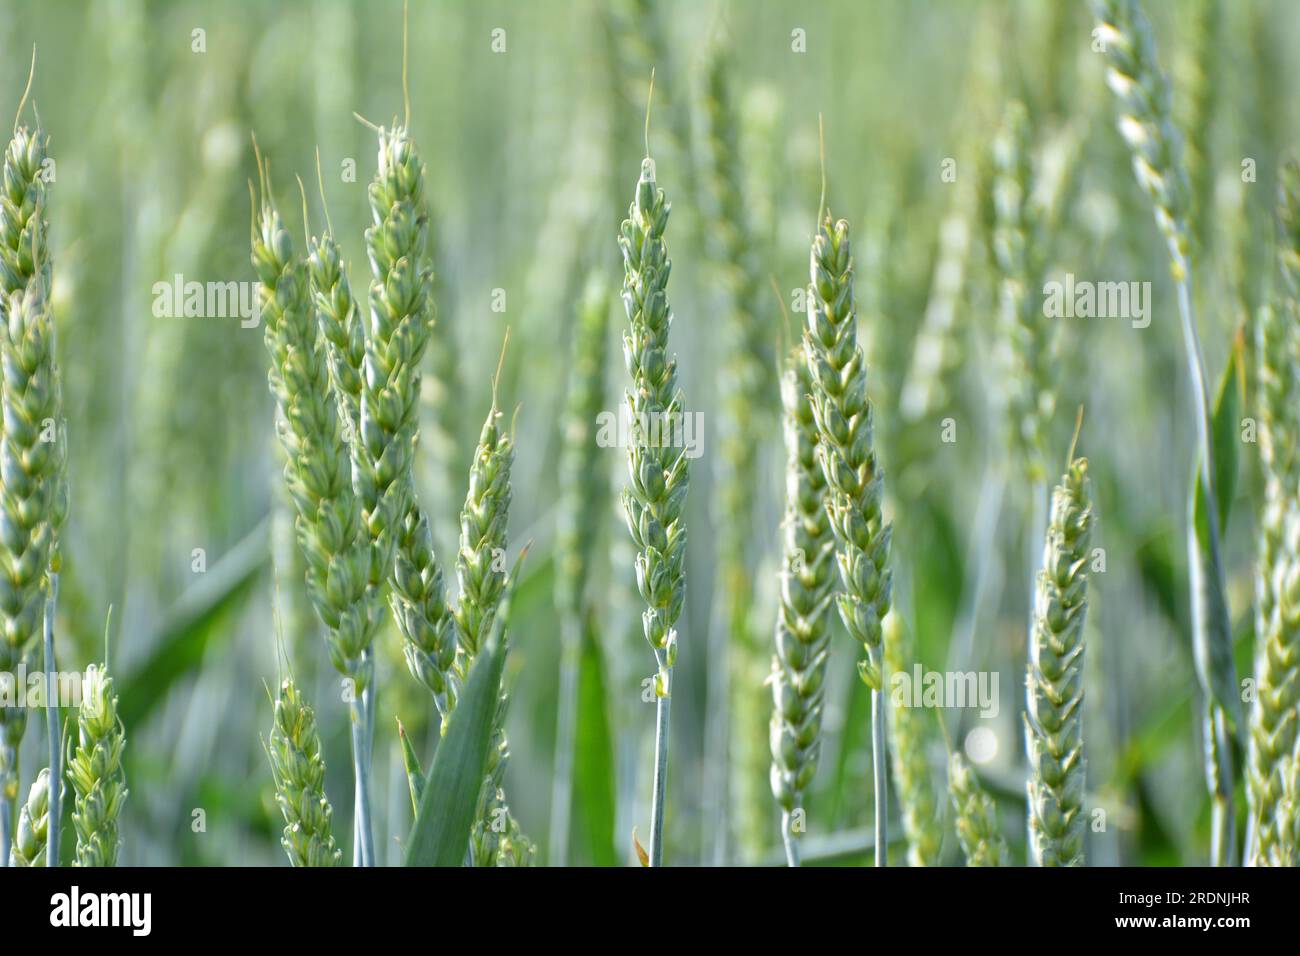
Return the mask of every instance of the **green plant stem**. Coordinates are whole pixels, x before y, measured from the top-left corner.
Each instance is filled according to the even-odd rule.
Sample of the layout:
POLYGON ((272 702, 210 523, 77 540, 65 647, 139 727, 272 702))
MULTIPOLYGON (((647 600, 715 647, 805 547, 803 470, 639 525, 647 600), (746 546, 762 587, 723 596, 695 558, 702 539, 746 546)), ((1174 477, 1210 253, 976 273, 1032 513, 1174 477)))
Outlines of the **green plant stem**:
MULTIPOLYGON (((886 770, 887 760, 885 737, 885 706, 882 690, 873 689, 871 693, 872 701, 872 750, 874 801, 875 867, 888 866, 888 824, 886 815, 888 802, 886 770)), ((880 668, 880 661, 874 661, 875 667, 880 668)))
POLYGON ((799 842, 791 831, 791 815, 789 811, 782 811, 782 833, 787 865, 796 868, 801 866, 799 842))
POLYGON ((657 697, 656 716, 655 761, 654 769, 650 857, 650 867, 662 867, 667 767, 669 746, 669 723, 673 670, 671 665, 666 665, 666 655, 660 655, 660 663, 665 692, 657 697))
POLYGON ((351 749, 355 782, 355 830, 354 865, 373 866, 374 853, 371 823, 369 783, 366 736, 368 722, 366 701, 364 692, 361 699, 353 702, 350 708, 351 749))
MULTIPOLYGON (((1191 297, 1189 264, 1177 261, 1177 295, 1188 369, 1191 380, 1198 440, 1199 476, 1204 502, 1210 568, 1219 579, 1211 584, 1221 595, 1226 593, 1220 553, 1219 523, 1206 374, 1191 297)), ((1231 865, 1235 848, 1234 776, 1227 716, 1210 686, 1205 686, 1207 705, 1205 754, 1207 782, 1213 804, 1211 860, 1213 866, 1231 865)), ((1194 514, 1189 514, 1188 564, 1195 570, 1201 563, 1194 514)), ((1210 624, 1201 618, 1200 602, 1194 598, 1194 627, 1203 631, 1210 624)))
POLYGON ((48 680, 46 713, 49 742, 49 816, 46 859, 48 867, 57 867, 59 861, 61 802, 61 768, 60 759, 62 748, 57 701, 54 690, 57 686, 57 670, 54 648, 54 620, 58 598, 59 573, 51 571, 48 576, 49 588, 45 607, 44 636, 45 666, 48 680))

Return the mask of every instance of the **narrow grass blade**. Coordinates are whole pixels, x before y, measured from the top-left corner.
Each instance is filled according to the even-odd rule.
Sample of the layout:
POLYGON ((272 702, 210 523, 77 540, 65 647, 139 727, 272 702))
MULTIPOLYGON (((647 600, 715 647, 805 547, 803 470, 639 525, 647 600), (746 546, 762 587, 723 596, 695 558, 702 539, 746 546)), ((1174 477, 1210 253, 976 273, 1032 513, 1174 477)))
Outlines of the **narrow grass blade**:
POLYGON ((577 685, 577 715, 574 778, 575 821, 579 823, 575 836, 584 839, 588 848, 590 863, 597 866, 618 866, 621 862, 616 846, 616 774, 615 751, 609 716, 604 657, 600 643, 589 624, 584 630, 577 685))
POLYGON ((505 656, 499 618, 492 637, 472 669, 468 681, 449 722, 423 787, 407 846, 405 866, 461 866, 465 860, 479 794, 485 771, 505 656))

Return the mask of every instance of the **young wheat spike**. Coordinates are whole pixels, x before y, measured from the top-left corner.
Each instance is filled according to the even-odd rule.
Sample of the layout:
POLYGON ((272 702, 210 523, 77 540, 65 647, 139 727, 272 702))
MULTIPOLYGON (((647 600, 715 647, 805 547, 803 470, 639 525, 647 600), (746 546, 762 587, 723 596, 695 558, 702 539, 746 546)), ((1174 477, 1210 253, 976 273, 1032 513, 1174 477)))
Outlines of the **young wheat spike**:
POLYGON ((1275 303, 1260 309, 1257 352, 1260 405, 1260 442, 1265 480, 1265 502, 1260 518, 1257 600, 1256 696, 1250 717, 1248 778, 1250 856, 1260 863, 1274 859, 1275 838, 1286 829, 1282 800, 1286 779, 1282 766, 1296 748, 1300 703, 1300 430, 1300 250, 1300 161, 1292 159, 1281 170, 1278 217, 1280 226, 1277 245, 1282 290, 1275 303))
MULTIPOLYGON (((942 847, 941 809, 928 754, 930 735, 926 715, 934 716, 929 710, 919 710, 905 704, 891 707, 890 731, 892 770, 899 798, 903 827, 908 843, 908 863, 914 867, 938 866, 942 847)), ((884 658, 888 674, 908 673, 916 659, 913 644, 897 611, 893 609, 885 618, 883 624, 884 658)))
POLYGON ((588 579, 592 576, 602 517, 608 504, 608 483, 601 465, 601 449, 594 436, 595 423, 604 405, 611 295, 599 273, 593 272, 584 290, 575 325, 560 466, 562 494, 558 520, 557 551, 556 604, 561 620, 561 652, 554 777, 550 820, 549 861, 552 866, 566 866, 572 796, 572 778, 576 739, 578 671, 588 604, 588 579))
POLYGON ((837 544, 837 562, 843 591, 837 595, 838 610, 850 636, 864 645, 868 659, 859 662, 859 673, 872 692, 873 764, 876 804, 876 864, 885 866, 887 849, 885 764, 886 756, 883 675, 882 620, 890 606, 892 574, 888 564, 892 529, 883 516, 883 474, 872 442, 873 415, 863 351, 857 341, 852 258, 848 222, 834 221, 826 211, 813 240, 810 255, 811 282, 805 344, 813 384, 812 403, 819 434, 818 457, 829 485, 827 509, 837 544))
POLYGON ((1234 855, 1232 726, 1238 723, 1240 701, 1231 646, 1231 631, 1222 558, 1208 389, 1192 300, 1189 226, 1190 192, 1182 159, 1182 140, 1171 117, 1169 86, 1158 65, 1151 29, 1136 0, 1100 0, 1096 4, 1098 26, 1094 34, 1108 59, 1107 82, 1119 103, 1119 130, 1131 150, 1136 177, 1151 201, 1157 223, 1166 241, 1176 286, 1188 374, 1191 383, 1199 449, 1199 479, 1204 528, 1190 527, 1187 536, 1192 595, 1194 663, 1206 700, 1204 725, 1206 782, 1213 804, 1212 862, 1225 866, 1234 855))
POLYGON ((379 130, 379 166, 368 192, 374 222, 365 232, 372 275, 362 393, 359 467, 356 482, 371 540, 380 545, 378 566, 372 570, 376 583, 389 574, 397 536, 402 536, 402 524, 411 518, 414 487, 411 472, 418 421, 418 407, 421 379, 420 362, 428 342, 433 319, 432 270, 429 259, 429 223, 424 194, 424 168, 405 127, 379 130))
POLYGON ((74 791, 73 823, 77 836, 75 866, 115 867, 121 844, 118 827, 118 817, 128 794, 122 760, 125 743, 124 729, 118 715, 118 699, 114 692, 114 683, 105 666, 91 665, 87 670, 78 718, 78 740, 75 748, 70 747, 67 775, 74 791))
POLYGON ((297 526, 299 542, 308 561, 307 580, 313 603, 327 629, 331 660, 340 674, 353 681, 358 695, 368 687, 372 671, 365 658, 377 625, 368 588, 370 550, 352 488, 352 472, 342 437, 337 405, 329 380, 324 344, 310 303, 307 268, 294 252, 292 240, 271 200, 264 197, 259 214, 260 226, 254 237, 252 259, 259 278, 262 313, 266 323, 265 338, 272 362, 268 380, 282 419, 278 434, 288 456, 284 476, 298 513, 297 526))
POLYGON ((307 586, 313 605, 327 629, 326 637, 333 666, 353 687, 351 723, 357 815, 364 822, 358 833, 357 860, 364 865, 370 862, 367 713, 373 669, 371 645, 379 620, 378 584, 372 580, 372 548, 354 490, 354 472, 342 440, 338 401, 331 387, 324 338, 315 319, 306 264, 294 252, 292 240, 270 198, 264 194, 252 243, 252 261, 258 276, 266 344, 272 360, 268 379, 280 413, 279 437, 287 456, 284 477, 297 512, 297 538, 307 562, 307 586))
POLYGON ((46 865, 50 802, 49 797, 49 768, 43 768, 31 786, 27 800, 20 813, 14 844, 10 852, 9 865, 16 867, 38 867, 46 865))
POLYGON ((960 753, 952 753, 949 767, 949 785, 950 797, 955 816, 955 828, 969 867, 994 867, 1009 865, 1009 851, 999 829, 996 809, 991 799, 983 789, 973 771, 960 753))
POLYGON ((723 413, 720 427, 716 501, 718 520, 718 572, 724 603, 721 637, 728 645, 711 657, 711 666, 726 666, 731 674, 729 699, 713 705, 731 710, 734 798, 739 804, 739 833, 746 836, 750 853, 760 852, 767 834, 762 822, 767 805, 762 793, 766 759, 764 694, 761 685, 768 664, 766 642, 748 620, 753 602, 754 503, 761 435, 768 423, 771 403, 767 386, 773 361, 770 345, 770 294, 754 256, 761 245, 752 226, 742 174, 745 163, 740 151, 737 112, 729 79, 734 67, 717 40, 706 65, 703 104, 706 130, 700 179, 713 216, 708 220, 714 271, 725 296, 721 326, 723 355, 718 387, 723 413))
MULTIPOLYGON (((43 173, 49 142, 43 131, 18 127, 4 157, 3 192, 0 196, 0 363, 3 367, 3 432, 0 436, 0 509, 7 529, 0 543, 0 573, 6 585, 0 598, 0 672, 15 674, 20 663, 34 664, 44 616, 53 612, 46 604, 58 567, 57 536, 67 509, 66 444, 62 421, 62 398, 50 294, 51 261, 48 252, 48 226, 44 217, 47 188, 43 173)), ((0 708, 0 865, 8 861, 18 794, 18 751, 26 726, 26 708, 0 708)), ((52 746, 51 762, 56 774, 60 747, 52 746)), ((57 776, 51 789, 56 805, 60 802, 57 776)), ((49 645, 47 669, 53 669, 51 630, 49 645)), ((51 729, 57 734, 57 719, 50 720, 51 729)))
POLYGON ((781 384, 787 457, 785 518, 782 526, 783 558, 771 678, 773 704, 769 732, 771 759, 770 784, 782 814, 782 833, 790 866, 799 865, 798 838, 791 828, 793 813, 802 809, 803 797, 815 773, 821 747, 823 710, 831 628, 827 614, 834 589, 834 538, 826 511, 827 480, 817 459, 818 434, 810 397, 813 386, 803 346, 795 349, 781 384))
POLYGON ((332 867, 341 864, 341 852, 336 846, 332 833, 332 810, 324 790, 325 769, 314 712, 292 680, 284 679, 274 706, 274 719, 267 750, 276 789, 276 800, 285 822, 281 843, 292 865, 298 867, 332 867))
POLYGON ((369 190, 373 224, 365 233, 372 274, 361 400, 361 438, 353 452, 364 514, 376 549, 374 580, 390 575, 393 587, 390 604, 403 636, 408 669, 431 693, 445 724, 455 704, 454 668, 458 641, 445 593, 442 571, 434 551, 431 523, 416 498, 413 474, 414 447, 418 437, 422 357, 429 343, 434 319, 429 216, 425 196, 423 164, 405 127, 379 131, 379 167, 369 190))
POLYGON ((1037 586, 1026 695, 1026 740, 1030 771, 1028 788, 1030 863, 1040 866, 1074 866, 1083 864, 1085 822, 1082 805, 1086 769, 1082 749, 1084 626, 1087 607, 1087 565, 1093 516, 1085 458, 1072 458, 1062 479, 1053 492, 1050 519, 1037 586))
POLYGON ((662 433, 682 422, 685 400, 677 385, 676 360, 668 354, 668 336, 673 317, 666 293, 671 267, 664 235, 671 208, 656 182, 654 161, 647 156, 642 162, 639 180, 618 240, 624 263, 623 300, 630 327, 623 337, 625 363, 633 384, 625 396, 633 434, 628 453, 630 483, 622 494, 628 525, 637 552, 635 567, 638 588, 647 607, 643 615, 643 632, 657 659, 656 758, 650 856, 651 866, 662 866, 663 830, 672 675, 677 653, 676 624, 685 602, 685 527, 683 509, 688 486, 688 461, 685 448, 676 448, 662 433), (657 430, 659 441, 652 440, 651 429, 657 430))
MULTIPOLYGON (((505 563, 514 443, 512 433, 501 428, 501 416, 495 398, 483 425, 470 474, 468 491, 461 515, 460 547, 457 559, 457 574, 460 590, 459 603, 454 613, 458 646, 455 670, 457 684, 463 684, 476 657, 490 634, 508 584, 505 563)), ((493 730, 474 829, 471 834, 471 858, 478 867, 530 863, 534 852, 510 815, 501 785, 509 752, 504 723, 509 701, 503 688, 494 717, 493 730), (504 835, 497 825, 503 818, 508 823, 504 835)))

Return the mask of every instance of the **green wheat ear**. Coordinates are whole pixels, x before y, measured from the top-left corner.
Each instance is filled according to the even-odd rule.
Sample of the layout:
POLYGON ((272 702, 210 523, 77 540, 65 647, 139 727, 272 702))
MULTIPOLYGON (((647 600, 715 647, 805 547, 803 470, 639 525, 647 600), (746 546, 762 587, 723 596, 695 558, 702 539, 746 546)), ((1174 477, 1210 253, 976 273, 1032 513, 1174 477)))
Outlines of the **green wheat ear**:
POLYGON ((69 756, 67 776, 74 789, 74 804, 72 819, 77 836, 75 866, 115 866, 121 843, 118 826, 118 818, 128 793, 122 759, 125 742, 124 728, 118 714, 118 699, 114 691, 114 682, 103 665, 91 665, 86 672, 78 718, 78 739, 69 756))
POLYGON ((810 397, 813 385, 804 351, 801 346, 794 351, 780 386, 785 416, 784 434, 787 453, 785 514, 782 527, 783 558, 771 677, 772 710, 769 728, 771 789, 783 813, 782 830, 789 865, 799 865, 797 836, 791 830, 792 814, 802 808, 803 798, 814 776, 821 748, 825 687, 831 630, 828 614, 834 591, 834 538, 826 511, 827 483, 816 454, 819 438, 810 397))
POLYGON ((282 682, 274 708, 274 719, 267 750, 276 789, 276 800, 285 822, 281 843, 292 865, 299 867, 331 867, 340 865, 341 855, 332 835, 332 809, 324 790, 325 769, 314 713, 292 680, 287 679, 282 682))
POLYGON ((1249 718, 1248 798, 1251 857, 1262 864, 1274 861, 1283 849, 1280 842, 1300 824, 1295 817, 1300 804, 1287 794, 1287 761, 1292 759, 1300 737, 1296 730, 1300 707, 1300 409, 1300 160, 1291 159, 1281 169, 1278 210, 1277 262, 1281 280, 1276 301, 1261 308, 1256 328, 1260 418, 1260 445, 1265 487, 1264 504, 1260 515, 1256 589, 1256 696, 1249 718))
POLYGON ((876 864, 887 863, 887 803, 882 621, 890 606, 892 581, 889 559, 892 530, 883 513, 883 473, 873 443, 873 417, 864 352, 857 340, 857 315, 854 296, 854 264, 847 220, 835 221, 826 211, 811 245, 808 311, 804 342, 813 383, 812 406, 819 433, 818 458, 828 484, 827 510, 837 545, 837 562, 842 588, 836 599, 840 616, 850 636, 863 645, 868 658, 859 662, 859 673, 872 692, 873 778, 875 782, 876 864))
POLYGON ((1085 769, 1082 745, 1084 628, 1087 606, 1089 544, 1093 518, 1086 459, 1074 458, 1053 493, 1050 522, 1037 584, 1027 679, 1025 725, 1030 774, 1028 785, 1030 862, 1040 866, 1075 866, 1083 864, 1085 822, 1083 808, 1085 769))

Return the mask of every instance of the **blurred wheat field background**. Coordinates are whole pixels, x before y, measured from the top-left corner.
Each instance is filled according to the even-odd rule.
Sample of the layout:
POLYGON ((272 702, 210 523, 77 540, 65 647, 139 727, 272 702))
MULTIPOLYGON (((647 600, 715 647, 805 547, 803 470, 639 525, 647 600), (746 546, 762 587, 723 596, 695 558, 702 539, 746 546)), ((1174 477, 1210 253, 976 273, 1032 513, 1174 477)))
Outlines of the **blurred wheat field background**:
MULTIPOLYGON (((1080 406, 1092 510, 1082 707, 1087 864, 1189 865, 1209 862, 1215 806, 1206 791, 1186 535, 1198 440, 1169 256, 1120 134, 1090 5, 1036 0, 793 3, 414 1, 409 9, 409 134, 425 166, 436 321, 424 356, 414 477, 448 590, 454 591, 461 507, 485 416, 495 400, 513 437, 507 561, 531 544, 514 580, 506 664, 509 811, 544 863, 631 865, 650 836, 656 663, 642 633, 632 545, 619 497, 628 481, 627 450, 605 447, 573 466, 569 438, 596 442, 592 411, 616 413, 627 389, 619 237, 642 163, 651 68, 655 78, 648 137, 658 182, 670 201, 671 338, 681 389, 704 429, 685 501, 685 603, 677 627, 664 858, 669 865, 783 865, 781 809, 769 778, 772 665, 787 484, 780 379, 800 329, 823 182, 817 128, 824 119, 826 205, 853 226, 857 315, 892 538, 893 614, 886 624, 886 670, 982 674, 997 696, 988 708, 915 708, 891 717, 891 752, 888 862, 964 863, 949 793, 950 754, 961 751, 953 792, 972 774, 988 793, 1008 864, 1026 861, 1025 677, 1034 577, 1048 526, 1047 493, 1066 469, 1080 406), (1009 374, 1003 305, 1008 197, 998 185, 1017 161, 1030 167, 1036 215, 1021 236, 1028 309, 1042 319, 1045 281, 1149 282, 1149 326, 1124 318, 1050 318, 1049 355, 1009 374), (1022 465, 1022 424, 1006 424, 1020 389, 1052 393, 1036 439, 1042 475, 1022 465), (556 821, 557 717, 571 699, 571 814, 556 821), (575 597, 562 558, 575 514, 591 552, 575 597)), ((299 255, 329 221, 363 305, 376 134, 353 115, 390 127, 404 122, 402 3, 2 0, 0 85, 17 109, 36 46, 31 96, 56 164, 48 208, 70 488, 55 627, 63 667, 103 660, 106 633, 126 745, 121 864, 282 866, 281 819, 265 748, 279 683, 288 671, 315 711, 337 844, 350 857, 353 805, 348 713, 310 596, 285 481, 263 333, 234 317, 158 315, 159 282, 249 282, 250 189, 265 157, 272 196, 299 255)), ((1275 268, 1280 170, 1298 139, 1295 6, 1285 0, 1145 4, 1188 160, 1195 303, 1213 401, 1226 374, 1239 409, 1222 555, 1236 675, 1255 675, 1257 536, 1269 477, 1247 422, 1263 418, 1256 317, 1284 288, 1275 268)), ((803 863, 866 864, 875 858, 871 692, 857 674, 863 652, 831 610, 820 760, 801 798, 803 863)), ((441 722, 428 690, 409 675, 397 626, 386 612, 376 636, 371 811, 377 864, 400 864, 414 815, 397 722, 428 769, 441 722)), ((21 801, 46 758, 43 722, 32 715, 21 753, 21 801)), ((1237 843, 1250 827, 1242 743, 1235 743, 1237 843)))

